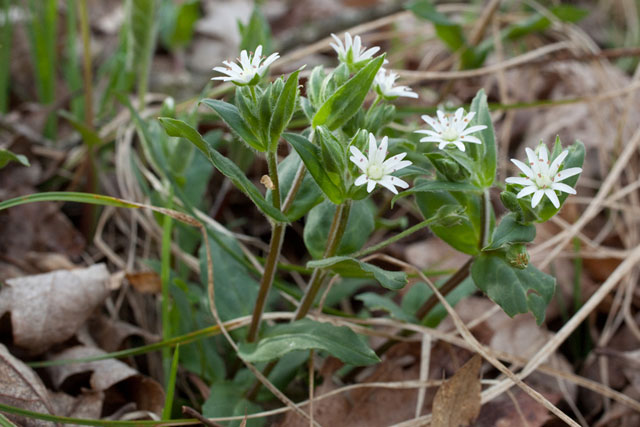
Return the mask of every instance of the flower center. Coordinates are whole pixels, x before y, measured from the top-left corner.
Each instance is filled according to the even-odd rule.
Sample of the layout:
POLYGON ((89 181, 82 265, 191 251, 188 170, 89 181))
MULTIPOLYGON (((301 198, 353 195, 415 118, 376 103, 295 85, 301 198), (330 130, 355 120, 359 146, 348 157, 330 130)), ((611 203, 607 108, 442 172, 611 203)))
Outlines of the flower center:
POLYGON ((459 138, 459 134, 458 133, 455 129, 451 127, 447 127, 447 128, 442 134, 442 138, 447 141, 454 141, 458 139, 459 138))
POLYGON ((539 189, 543 189, 550 188, 553 182, 552 180, 549 176, 542 174, 539 173, 535 179, 536 184, 539 189))
POLYGON ((382 166, 382 165, 377 164, 373 164, 368 167, 367 171, 367 175, 370 179, 375 180, 379 180, 383 178, 384 174, 384 170, 382 166))

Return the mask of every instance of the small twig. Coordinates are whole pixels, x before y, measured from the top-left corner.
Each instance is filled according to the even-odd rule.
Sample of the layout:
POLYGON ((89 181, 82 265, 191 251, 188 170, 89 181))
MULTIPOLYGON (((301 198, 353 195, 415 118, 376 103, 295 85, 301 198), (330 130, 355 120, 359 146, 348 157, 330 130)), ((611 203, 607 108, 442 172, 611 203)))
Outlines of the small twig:
POLYGON ((187 406, 182 406, 182 412, 184 415, 192 417, 196 419, 206 426, 217 427, 222 427, 222 425, 214 422, 210 421, 199 413, 199 412, 192 408, 187 406))

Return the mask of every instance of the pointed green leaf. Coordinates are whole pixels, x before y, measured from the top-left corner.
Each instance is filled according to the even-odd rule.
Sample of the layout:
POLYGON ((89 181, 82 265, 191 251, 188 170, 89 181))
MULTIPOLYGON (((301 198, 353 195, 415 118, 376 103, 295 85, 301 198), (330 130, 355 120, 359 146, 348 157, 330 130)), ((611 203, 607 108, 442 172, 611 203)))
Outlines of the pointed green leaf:
POLYGON ((389 313, 392 318, 411 323, 418 323, 414 316, 408 314, 404 311, 394 302, 389 297, 380 295, 372 292, 366 292, 357 295, 355 299, 362 301, 365 306, 370 310, 383 310, 389 313))
POLYGON ((204 99, 201 102, 213 109, 227 124, 231 129, 239 135, 241 139, 245 141, 249 145, 258 151, 265 152, 266 148, 242 117, 237 107, 233 105, 220 100, 212 99, 204 99))
POLYGON ((321 162, 321 155, 320 150, 317 146, 313 144, 305 137, 301 135, 290 133, 283 133, 283 138, 292 145, 302 160, 311 175, 325 195, 335 204, 339 204, 344 200, 343 189, 339 187, 332 181, 327 173, 325 166, 321 162))
POLYGON ((384 54, 371 61, 355 75, 349 80, 337 89, 324 103, 318 110, 315 115, 312 123, 313 127, 324 125, 331 130, 335 130, 344 124, 360 109, 376 75, 384 60, 384 54))
POLYGON ((490 244, 483 248, 483 251, 495 250, 507 245, 514 243, 527 243, 533 241, 536 235, 536 227, 532 224, 522 224, 517 221, 517 214, 513 213, 510 213, 504 216, 495 230, 492 238, 490 244))
POLYGON ((196 130, 183 121, 169 118, 158 118, 169 135, 179 137, 184 137, 196 146, 199 150, 203 152, 211 162, 221 173, 229 178, 237 188, 247 195, 256 205, 262 212, 279 222, 289 222, 284 214, 267 202, 260 192, 238 167, 237 165, 210 146, 196 130))
POLYGON ((397 290, 402 288, 408 283, 406 273, 402 271, 388 271, 376 266, 348 256, 338 256, 314 261, 307 262, 307 268, 328 268, 345 277, 365 277, 374 278, 384 287, 391 290, 397 290))
POLYGON ((544 320, 546 308, 554 294, 555 288, 555 278, 539 271, 531 263, 524 269, 513 268, 503 256, 503 254, 481 254, 474 262, 471 269, 471 275, 476 286, 482 290, 510 316, 531 311, 535 317, 539 326, 544 320))
POLYGON ((473 99, 470 110, 476 112, 476 115, 468 126, 485 125, 486 128, 474 134, 480 138, 483 144, 469 144, 469 154, 473 156, 478 168, 478 180, 480 185, 486 188, 491 187, 495 179, 497 160, 497 155, 495 137, 495 133, 490 114, 487 102, 487 96, 482 88, 473 99))
POLYGON ((276 150, 280 136, 285 129, 291 118, 296 107, 298 90, 299 69, 289 76, 279 96, 271 117, 269 125, 269 135, 270 145, 269 149, 272 151, 276 150))
POLYGON ((13 152, 0 148, 0 169, 4 167, 11 161, 17 162, 25 166, 31 166, 26 156, 12 153, 13 152))
POLYGON ((303 319, 290 323, 277 325, 269 330, 257 343, 247 344, 241 344, 239 354, 242 359, 249 362, 262 362, 277 359, 292 351, 315 349, 323 350, 347 364, 357 366, 370 365, 381 361, 372 350, 350 329, 346 327, 338 327, 328 323, 317 322, 307 319, 303 319))

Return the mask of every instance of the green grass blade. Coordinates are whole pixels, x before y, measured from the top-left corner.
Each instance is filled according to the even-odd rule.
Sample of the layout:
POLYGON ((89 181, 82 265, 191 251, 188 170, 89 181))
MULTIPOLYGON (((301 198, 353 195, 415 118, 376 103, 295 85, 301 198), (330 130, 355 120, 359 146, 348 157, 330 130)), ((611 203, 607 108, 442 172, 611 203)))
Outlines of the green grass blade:
POLYGON ((17 426, 2 414, 0 412, 0 426, 3 427, 17 427, 17 426))
POLYGON ((173 404, 174 397, 178 365, 179 357, 179 345, 177 345, 174 352, 173 359, 171 365, 170 373, 167 384, 166 389, 166 393, 165 404, 162 415, 162 420, 167 420, 171 419, 171 415, 173 404))
POLYGON ((139 208, 143 206, 132 203, 114 197, 95 194, 75 192, 44 192, 21 196, 0 202, 0 211, 12 207, 28 203, 50 201, 58 201, 71 202, 86 203, 98 205, 131 208, 139 208))
POLYGON ((71 101, 71 111, 74 117, 81 121, 84 113, 84 99, 80 96, 82 89, 82 77, 77 52, 77 41, 79 37, 77 26, 77 0, 67 0, 66 36, 64 52, 65 58, 63 69, 63 74, 69 90, 72 96, 71 101))
MULTIPOLYGON (((162 317, 162 336, 164 341, 168 340, 172 334, 170 314, 170 291, 169 291, 171 275, 171 255, 172 219, 168 216, 163 217, 163 228, 161 254, 161 273, 162 295, 161 315, 162 317)), ((170 353, 168 347, 162 348, 162 357, 164 372, 165 383, 171 381, 170 353)), ((168 208, 172 208, 173 192, 171 188, 170 190, 167 205, 168 208)))
POLYGON ((126 6, 127 26, 128 31, 127 38, 128 43, 127 50, 127 68, 138 76, 138 99, 142 107, 147 90, 149 71, 153 52, 155 48, 156 30, 155 20, 156 4, 156 0, 127 0, 126 6))

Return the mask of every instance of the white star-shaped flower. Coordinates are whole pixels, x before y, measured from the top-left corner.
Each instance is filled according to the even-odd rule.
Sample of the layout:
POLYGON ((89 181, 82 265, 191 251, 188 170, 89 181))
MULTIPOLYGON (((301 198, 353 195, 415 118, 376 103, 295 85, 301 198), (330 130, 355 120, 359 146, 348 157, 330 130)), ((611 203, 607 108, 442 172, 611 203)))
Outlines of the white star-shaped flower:
POLYGON ((527 177, 510 177, 505 180, 507 183, 525 186, 515 197, 520 198, 533 194, 531 205, 533 209, 539 204, 543 196, 547 196, 555 208, 560 208, 560 203, 555 190, 571 194, 576 194, 576 191, 570 186, 560 182, 566 179, 582 172, 582 168, 574 167, 558 171, 563 161, 568 154, 568 150, 565 150, 561 153, 550 163, 548 157, 548 151, 546 145, 542 144, 537 148, 537 153, 527 147, 526 152, 529 162, 529 166, 516 159, 510 159, 527 177))
POLYGON ((392 100, 398 97, 403 97, 418 98, 418 94, 414 93, 409 86, 394 86, 395 82, 398 78, 398 74, 390 70, 388 71, 381 67, 375 76, 373 85, 376 92, 382 97, 389 100, 392 100))
POLYGON ((438 120, 426 115, 420 117, 434 130, 417 130, 416 133, 421 133, 429 136, 420 139, 420 142, 439 142, 438 148, 442 149, 448 145, 453 144, 460 150, 464 152, 466 147, 462 142, 467 142, 477 144, 482 144, 481 140, 470 134, 485 129, 486 125, 478 125, 467 127, 475 115, 475 112, 469 112, 465 117, 465 110, 459 107, 453 115, 445 113, 440 110, 437 111, 438 120))
POLYGON ((239 86, 252 85, 257 84, 261 77, 265 74, 268 67, 270 65, 279 58, 279 53, 274 53, 267 57, 262 57, 262 47, 260 44, 256 49, 254 54, 249 54, 246 50, 242 50, 239 59, 237 59, 238 63, 227 61, 222 62, 228 68, 222 67, 215 67, 213 70, 227 75, 225 76, 213 77, 212 80, 230 81, 239 86))
POLYGON ((334 34, 331 34, 336 43, 330 43, 330 45, 336 52, 340 61, 348 65, 350 69, 355 66, 356 67, 363 62, 373 57, 374 54, 378 52, 381 49, 377 46, 367 49, 362 46, 360 35, 353 38, 352 37, 349 32, 345 32, 345 40, 344 45, 341 39, 334 34))
POLYGON ((367 191, 371 193, 378 183, 395 194, 399 194, 395 187, 408 188, 409 184, 397 177, 391 175, 393 172, 411 165, 412 161, 402 160, 408 153, 401 153, 385 160, 387 153, 388 141, 388 137, 383 137, 379 146, 374 135, 369 133, 369 145, 368 158, 355 146, 349 147, 352 154, 350 159, 363 173, 353 182, 357 187, 367 183, 367 191))

